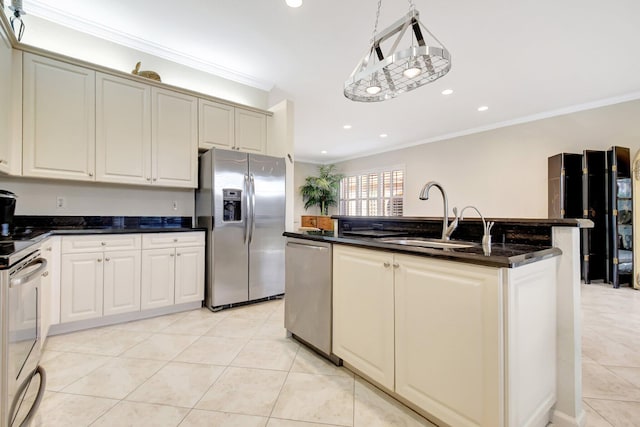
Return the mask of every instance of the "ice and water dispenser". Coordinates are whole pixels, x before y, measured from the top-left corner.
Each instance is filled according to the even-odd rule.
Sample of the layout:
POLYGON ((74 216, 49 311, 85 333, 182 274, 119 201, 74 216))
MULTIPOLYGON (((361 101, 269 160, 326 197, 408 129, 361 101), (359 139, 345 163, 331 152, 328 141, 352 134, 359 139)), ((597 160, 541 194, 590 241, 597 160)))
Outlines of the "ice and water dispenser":
POLYGON ((242 221, 242 190, 238 189, 223 189, 223 222, 242 221))

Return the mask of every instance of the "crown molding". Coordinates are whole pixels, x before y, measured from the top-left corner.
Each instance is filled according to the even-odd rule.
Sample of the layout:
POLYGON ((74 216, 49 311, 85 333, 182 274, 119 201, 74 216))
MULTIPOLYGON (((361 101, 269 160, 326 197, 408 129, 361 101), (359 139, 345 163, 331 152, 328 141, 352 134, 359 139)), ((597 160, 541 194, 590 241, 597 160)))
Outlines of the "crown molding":
POLYGON ((29 0, 27 13, 65 27, 103 39, 129 48, 137 50, 226 79, 269 92, 275 84, 241 72, 186 54, 134 36, 101 24, 67 13, 62 13, 54 8, 38 0, 29 0))

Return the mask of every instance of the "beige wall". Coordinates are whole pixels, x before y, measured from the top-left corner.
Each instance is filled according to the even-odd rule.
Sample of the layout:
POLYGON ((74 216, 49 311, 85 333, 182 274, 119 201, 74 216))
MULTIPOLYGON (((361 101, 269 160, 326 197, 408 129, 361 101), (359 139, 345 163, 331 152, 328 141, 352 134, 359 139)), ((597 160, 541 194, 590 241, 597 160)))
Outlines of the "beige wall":
POLYGON ((18 195, 16 210, 16 215, 56 215, 123 216, 194 216, 194 195, 193 190, 185 189, 167 189, 93 183, 81 183, 69 181, 16 178, 0 176, 0 188, 11 191, 18 195), (64 197, 66 204, 65 208, 56 208, 57 197, 64 197), (177 201, 177 210, 173 210, 173 201, 177 201))
POLYGON ((585 149, 605 150, 614 145, 630 147, 632 158, 640 148, 640 100, 605 107, 503 128, 448 140, 430 143, 338 163, 339 170, 346 173, 404 164, 406 173, 405 216, 442 216, 442 201, 436 189, 428 201, 420 201, 417 196, 425 182, 432 180, 440 182, 448 193, 450 213, 453 206, 476 205, 484 215, 491 217, 547 217, 547 157, 562 152, 580 153, 585 149))

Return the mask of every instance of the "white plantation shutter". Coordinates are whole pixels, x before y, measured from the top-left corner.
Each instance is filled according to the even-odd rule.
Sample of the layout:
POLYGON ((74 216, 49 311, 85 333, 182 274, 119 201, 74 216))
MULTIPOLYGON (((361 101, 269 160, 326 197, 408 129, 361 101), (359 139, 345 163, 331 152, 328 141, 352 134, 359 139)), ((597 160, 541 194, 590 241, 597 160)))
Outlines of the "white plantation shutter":
POLYGON ((340 197, 339 206, 341 215, 368 216, 403 216, 404 171, 399 169, 369 172, 343 178, 340 185, 340 197))

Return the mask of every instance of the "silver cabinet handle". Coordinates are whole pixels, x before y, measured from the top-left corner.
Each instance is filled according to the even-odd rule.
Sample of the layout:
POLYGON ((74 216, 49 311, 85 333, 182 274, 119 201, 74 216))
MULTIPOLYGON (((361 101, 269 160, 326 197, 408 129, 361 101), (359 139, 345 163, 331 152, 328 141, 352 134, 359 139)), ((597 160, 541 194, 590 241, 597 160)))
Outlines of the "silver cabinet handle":
POLYGON ((103 246, 106 246, 106 242, 101 242, 102 247, 103 246))
POLYGON ((383 264, 385 268, 391 267, 389 266, 392 265, 388 262, 384 262, 383 264))
POLYGON ((50 252, 51 250, 52 252, 52 247, 47 247, 45 250, 50 252))
POLYGON ((153 178, 153 181, 156 182, 157 180, 157 178, 153 178))
POLYGON ((97 261, 98 263, 102 262, 102 259, 97 259, 97 261))
POLYGON ((178 256, 181 256, 181 254, 179 253, 175 254, 178 256))
POLYGON ((399 268, 399 263, 394 263, 393 266, 395 268, 399 268))
POLYGON ((179 239, 175 238, 174 237, 173 242, 178 242, 178 240, 179 239))
POLYGON ((47 277, 49 274, 48 270, 47 272, 46 270, 43 274, 42 272, 42 277, 47 277))
POLYGON ((293 242, 287 242, 287 246, 290 247, 299 247, 305 249, 310 249, 323 251, 321 250, 328 250, 328 248, 326 247, 318 246, 314 245, 297 243, 293 242))
POLYGON ((108 258, 105 258, 105 261, 108 261, 106 262, 110 261, 110 258, 106 257, 108 258))
POLYGON ((151 181, 151 177, 147 177, 146 179, 147 181, 151 181))
POLYGON ((174 254, 172 253, 169 255, 172 257, 174 257, 174 254))
POLYGON ((89 172, 88 175, 89 177, 93 177, 93 173, 89 172))

